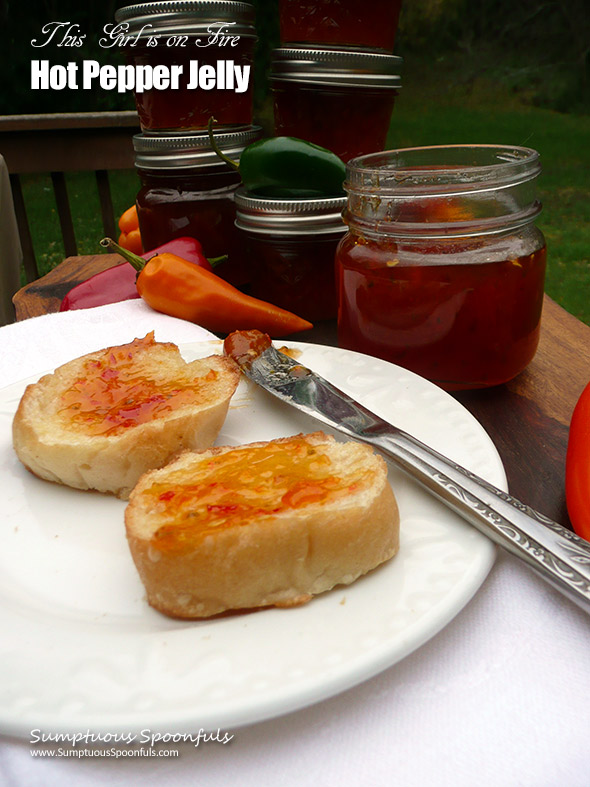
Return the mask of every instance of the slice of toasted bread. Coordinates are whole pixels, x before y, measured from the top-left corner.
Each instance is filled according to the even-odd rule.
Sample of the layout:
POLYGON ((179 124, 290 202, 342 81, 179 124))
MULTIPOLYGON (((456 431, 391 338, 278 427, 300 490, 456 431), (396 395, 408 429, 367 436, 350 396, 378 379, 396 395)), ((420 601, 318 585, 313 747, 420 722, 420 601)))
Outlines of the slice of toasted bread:
POLYGON ((162 466, 181 450, 207 448, 213 444, 226 416, 230 400, 239 382, 239 371, 234 362, 218 354, 188 364, 183 360, 177 346, 171 343, 158 343, 151 332, 146 337, 118 347, 111 347, 83 356, 65 364, 26 388, 13 421, 13 444, 19 459, 32 472, 42 478, 80 489, 93 489, 126 498, 142 474, 150 469, 162 466))
POLYGON ((229 610, 268 606, 288 606, 306 602, 314 595, 351 582, 393 556, 399 547, 399 516, 396 501, 387 479, 386 463, 367 446, 353 442, 341 443, 320 432, 264 442, 185 453, 164 468, 146 473, 131 494, 124 518, 131 553, 147 592, 148 603, 162 612, 181 619, 206 617, 229 610))

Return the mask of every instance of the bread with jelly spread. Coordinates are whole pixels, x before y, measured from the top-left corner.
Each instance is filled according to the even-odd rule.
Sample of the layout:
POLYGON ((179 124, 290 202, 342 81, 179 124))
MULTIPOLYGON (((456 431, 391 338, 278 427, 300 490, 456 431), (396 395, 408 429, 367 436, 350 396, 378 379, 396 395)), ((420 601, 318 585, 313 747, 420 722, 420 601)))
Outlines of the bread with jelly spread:
POLYGON ((180 618, 201 618, 232 610, 300 604, 338 584, 348 584, 393 556, 399 547, 399 516, 396 501, 388 481, 386 463, 367 446, 356 442, 340 443, 320 432, 233 447, 217 447, 201 452, 186 452, 165 467, 145 474, 132 492, 124 515, 130 551, 146 590, 148 603, 165 614, 180 618))
POLYGON ((142 474, 150 469, 160 467, 184 449, 205 449, 213 444, 226 416, 231 398, 239 382, 239 369, 231 359, 218 355, 186 363, 175 344, 156 342, 151 334, 127 344, 94 352, 67 363, 26 388, 13 421, 13 444, 19 459, 32 472, 41 478, 81 489, 92 489, 126 498, 142 474))

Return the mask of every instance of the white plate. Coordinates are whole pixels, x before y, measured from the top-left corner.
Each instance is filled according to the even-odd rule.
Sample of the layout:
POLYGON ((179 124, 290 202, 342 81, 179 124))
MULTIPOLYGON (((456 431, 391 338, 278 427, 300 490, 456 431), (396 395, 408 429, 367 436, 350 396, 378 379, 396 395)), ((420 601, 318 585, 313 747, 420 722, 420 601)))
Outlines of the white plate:
MULTIPOLYGON (((235 727, 293 711, 347 689, 396 663, 442 629, 472 597, 490 570, 496 552, 490 542, 394 469, 390 474, 401 512, 401 551, 392 561, 348 587, 340 587, 299 608, 266 610, 206 621, 180 623, 149 608, 126 543, 123 522, 124 502, 100 494, 77 491, 36 479, 20 465, 11 447, 11 422, 25 382, 0 390, 0 502, 3 513, 0 534, 0 732, 28 737, 32 728, 53 731, 137 732, 145 729, 176 732, 235 727)), ((300 344, 301 359, 373 410, 505 490, 506 478, 494 445, 478 422, 453 398, 421 378, 384 361, 334 348, 300 344)), ((237 444, 316 430, 317 423, 242 380, 217 444, 237 444)), ((187 361, 211 353, 211 343, 181 346, 187 361)))

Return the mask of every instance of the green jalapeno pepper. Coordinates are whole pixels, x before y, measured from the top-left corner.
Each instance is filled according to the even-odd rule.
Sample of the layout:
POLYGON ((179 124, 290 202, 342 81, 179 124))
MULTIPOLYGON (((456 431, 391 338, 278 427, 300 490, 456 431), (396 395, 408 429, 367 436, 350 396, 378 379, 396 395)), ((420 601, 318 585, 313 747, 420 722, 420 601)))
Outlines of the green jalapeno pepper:
POLYGON ((208 128, 211 145, 218 156, 240 173, 244 187, 249 191, 261 196, 272 197, 335 197, 344 195, 345 164, 337 155, 326 149, 312 143, 292 137, 275 137, 257 141, 247 146, 241 154, 239 163, 226 156, 218 147, 214 138, 212 127, 215 121, 211 117, 208 128))

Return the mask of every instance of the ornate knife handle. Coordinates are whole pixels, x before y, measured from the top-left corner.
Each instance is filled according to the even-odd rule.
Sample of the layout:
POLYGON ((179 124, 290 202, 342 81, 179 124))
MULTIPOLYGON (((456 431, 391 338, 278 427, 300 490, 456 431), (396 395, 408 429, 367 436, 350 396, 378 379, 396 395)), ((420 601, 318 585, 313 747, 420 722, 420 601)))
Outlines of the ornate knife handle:
POLYGON ((448 459, 405 432, 385 421, 322 377, 276 349, 270 347, 242 367, 248 377, 278 398, 338 430, 372 445, 430 492, 489 538, 523 560, 544 579, 590 614, 590 544, 499 489, 448 459))
POLYGON ((403 431, 392 426, 391 430, 365 438, 433 494, 492 540, 529 564, 544 579, 590 614, 590 543, 494 486, 451 461, 403 431))

